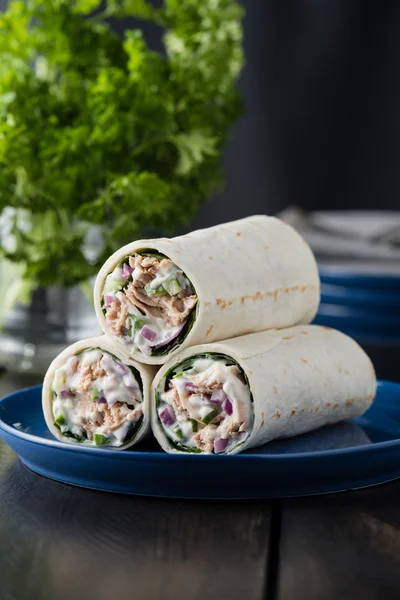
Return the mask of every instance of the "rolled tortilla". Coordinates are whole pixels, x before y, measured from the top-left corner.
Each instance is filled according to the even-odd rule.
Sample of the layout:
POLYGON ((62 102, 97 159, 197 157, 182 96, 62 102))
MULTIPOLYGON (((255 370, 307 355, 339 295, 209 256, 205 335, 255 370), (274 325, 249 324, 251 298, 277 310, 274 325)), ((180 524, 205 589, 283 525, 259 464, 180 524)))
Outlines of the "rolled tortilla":
POLYGON ((195 452, 234 454, 251 447, 262 445, 274 439, 292 437, 323 426, 358 416, 366 411, 375 398, 376 382, 374 369, 369 358, 356 342, 339 331, 311 325, 304 325, 278 331, 272 330, 214 343, 201 345, 184 350, 160 369, 152 385, 152 429, 162 448, 168 452, 195 452))
POLYGON ((139 240, 123 247, 111 256, 102 267, 95 282, 94 297, 96 313, 103 331, 118 344, 120 351, 148 364, 162 364, 180 348, 274 328, 278 329, 312 321, 316 313, 320 297, 320 283, 315 259, 308 245, 294 229, 274 217, 255 216, 170 239, 139 240), (137 254, 142 252, 146 255, 156 252, 170 259, 153 279, 148 274, 153 267, 141 257, 139 266, 137 254), (150 312, 160 313, 159 309, 146 306, 146 302, 163 304, 170 321, 166 327, 166 318, 154 319, 150 312), (143 268, 147 271, 144 290, 140 279, 143 268))
POLYGON ((53 435, 61 441, 92 446, 125 449, 137 443, 150 429, 149 403, 149 390, 156 368, 141 364, 121 356, 112 343, 105 335, 76 342, 67 348, 54 359, 45 375, 42 394, 42 406, 47 426, 53 435))

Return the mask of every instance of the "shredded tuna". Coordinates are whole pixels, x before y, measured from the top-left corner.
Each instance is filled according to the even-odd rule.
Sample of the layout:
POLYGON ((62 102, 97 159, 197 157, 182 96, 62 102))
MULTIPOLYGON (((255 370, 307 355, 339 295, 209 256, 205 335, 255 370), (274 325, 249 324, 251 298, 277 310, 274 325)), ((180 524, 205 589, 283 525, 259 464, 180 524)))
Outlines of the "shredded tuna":
POLYGON ((196 434, 193 438, 197 447, 201 449, 204 452, 208 453, 212 452, 213 448, 214 441, 216 437, 217 431, 217 427, 214 425, 209 425, 196 434))
POLYGON ((238 365, 233 365, 223 359, 214 360, 200 357, 193 361, 192 369, 178 373, 169 380, 169 390, 160 394, 161 404, 157 410, 164 428, 171 431, 171 436, 175 443, 179 443, 173 436, 178 431, 180 440, 184 440, 184 444, 197 448, 206 453, 214 452, 219 453, 227 448, 243 439, 251 427, 252 414, 250 389, 238 365), (176 419, 171 422, 166 420, 163 403, 169 404, 176 419), (221 440, 226 440, 226 443, 221 445, 221 440))
POLYGON ((106 375, 105 371, 100 367, 100 358, 95 364, 87 365, 81 369, 79 389, 80 392, 85 392, 89 390, 97 379, 106 375))
POLYGON ((187 398, 185 399, 183 395, 179 395, 178 390, 173 386, 165 395, 168 403, 172 405, 176 413, 181 415, 186 418, 190 418, 190 416, 187 407, 187 398))
POLYGON ((167 293, 148 296, 144 288, 149 283, 157 276, 160 271, 173 264, 171 260, 166 258, 161 260, 154 257, 148 257, 137 254, 129 257, 129 266, 135 270, 135 276, 107 307, 106 314, 106 320, 113 333, 118 336, 124 336, 126 332, 126 322, 130 309, 136 309, 140 314, 162 320, 172 328, 177 327, 185 322, 197 302, 196 295, 187 296, 184 290, 177 294, 171 296, 167 293))

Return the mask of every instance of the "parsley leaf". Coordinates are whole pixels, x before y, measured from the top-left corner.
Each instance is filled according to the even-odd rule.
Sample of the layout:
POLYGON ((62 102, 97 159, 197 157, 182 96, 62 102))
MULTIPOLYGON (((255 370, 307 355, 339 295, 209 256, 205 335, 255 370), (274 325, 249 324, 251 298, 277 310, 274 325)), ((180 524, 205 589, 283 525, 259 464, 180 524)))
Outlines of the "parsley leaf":
POLYGON ((222 185, 220 158, 230 125, 240 115, 241 105, 235 86, 243 62, 241 21, 242 9, 236 0, 167 0, 157 9, 147 0, 31 0, 27 1, 11 0, 6 11, 0 14, 0 252, 22 270, 25 279, 34 285, 74 285, 94 275, 106 258, 120 246, 150 230, 165 235, 174 234, 178 227, 189 224, 201 203, 222 185), (133 17, 162 26, 165 53, 158 53, 148 48, 140 30, 127 30, 122 39, 112 32, 107 22, 109 18, 133 17), (98 241, 88 250, 88 241, 95 229, 98 241))

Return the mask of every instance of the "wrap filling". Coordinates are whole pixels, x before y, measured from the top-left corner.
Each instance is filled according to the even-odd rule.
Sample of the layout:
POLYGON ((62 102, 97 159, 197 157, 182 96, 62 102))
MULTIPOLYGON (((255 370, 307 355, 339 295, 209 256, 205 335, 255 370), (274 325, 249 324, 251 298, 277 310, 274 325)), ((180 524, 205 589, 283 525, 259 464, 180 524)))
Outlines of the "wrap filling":
POLYGON ((141 378, 137 370, 124 364, 108 352, 94 347, 83 351, 67 359, 63 365, 56 370, 52 384, 53 400, 52 405, 54 424, 64 436, 76 441, 89 443, 93 445, 122 446, 133 440, 143 420, 142 403, 143 399, 141 378))
POLYGON ((181 269, 168 258, 151 250, 147 250, 125 257, 119 264, 106 278, 103 291, 102 306, 108 327, 115 336, 121 339, 131 352, 137 350, 149 356, 164 354, 178 345, 186 336, 194 322, 197 297, 192 285, 181 269))
POLYGON ((244 442, 250 434, 253 424, 253 412, 252 397, 247 379, 239 365, 228 356, 212 354, 194 356, 173 368, 160 383, 157 392, 157 414, 165 434, 176 449, 192 452, 215 453, 228 453, 236 446, 244 442))

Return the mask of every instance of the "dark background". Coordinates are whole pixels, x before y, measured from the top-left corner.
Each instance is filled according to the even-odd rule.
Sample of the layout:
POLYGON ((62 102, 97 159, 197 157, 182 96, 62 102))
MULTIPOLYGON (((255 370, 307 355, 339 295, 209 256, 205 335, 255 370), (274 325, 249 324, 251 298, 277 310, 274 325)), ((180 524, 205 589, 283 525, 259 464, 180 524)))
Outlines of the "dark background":
MULTIPOLYGON (((399 1, 331 0, 242 0, 246 13, 244 24, 246 65, 239 84, 245 106, 245 114, 233 129, 224 158, 226 181, 225 191, 202 208, 195 222, 195 226, 204 226, 260 212, 272 214, 288 205, 296 204, 308 209, 359 208, 399 209, 400 181, 400 7, 399 1)), ((159 31, 145 24, 143 28, 151 46, 160 48, 159 31)), ((124 25, 117 22, 114 27, 121 32, 124 25)), ((6 6, 6 0, 0 0, 0 9, 6 6)))
POLYGON ((202 209, 197 220, 199 225, 223 221, 257 212, 273 213, 290 204, 296 204, 308 209, 385 208, 398 210, 400 190, 400 1, 330 0, 248 0, 243 2, 246 12, 244 24, 246 65, 240 83, 246 109, 245 115, 233 130, 231 142, 225 153, 226 192, 202 209))
MULTIPOLYGON (((396 0, 369 1, 357 0, 241 0, 246 12, 244 23, 246 65, 239 84, 245 107, 244 115, 232 130, 224 158, 226 180, 225 191, 202 208, 195 222, 195 226, 205 226, 260 212, 272 214, 289 205, 295 204, 307 209, 400 209, 400 2, 396 0)), ((149 45, 160 48, 157 30, 144 26, 149 45)))

